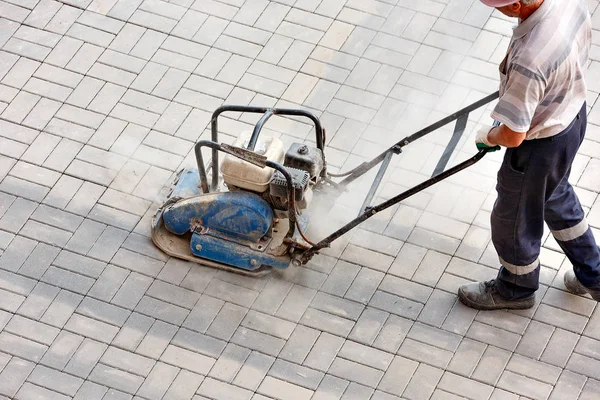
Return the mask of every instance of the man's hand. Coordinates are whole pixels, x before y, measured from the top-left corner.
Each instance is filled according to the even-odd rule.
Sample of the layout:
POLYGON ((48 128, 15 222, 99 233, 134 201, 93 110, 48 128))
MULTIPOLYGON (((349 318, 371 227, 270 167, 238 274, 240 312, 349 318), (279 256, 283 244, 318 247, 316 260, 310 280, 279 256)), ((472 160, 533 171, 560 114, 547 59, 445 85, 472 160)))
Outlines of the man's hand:
POLYGON ((525 139, 527 133, 517 132, 513 131, 505 125, 501 125, 497 127, 484 126, 477 132, 476 143, 478 144, 478 148, 485 146, 489 147, 500 146, 510 148, 518 147, 525 139))
POLYGON ((482 144, 490 148, 495 146, 496 144, 489 141, 489 134, 494 128, 495 127, 491 126, 484 125, 477 133, 476 140, 476 144, 482 144))

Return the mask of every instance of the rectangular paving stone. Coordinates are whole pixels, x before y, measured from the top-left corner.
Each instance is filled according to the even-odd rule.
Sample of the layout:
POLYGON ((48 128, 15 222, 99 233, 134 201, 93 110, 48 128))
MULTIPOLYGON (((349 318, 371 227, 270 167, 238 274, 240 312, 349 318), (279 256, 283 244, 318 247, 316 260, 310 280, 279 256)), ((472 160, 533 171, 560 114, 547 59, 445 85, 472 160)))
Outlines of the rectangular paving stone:
POLYGON ((183 324, 185 327, 202 333, 206 332, 209 327, 217 316, 225 303, 221 300, 208 296, 202 295, 195 306, 190 313, 183 324))
POLYGON ((84 339, 82 336, 76 335, 62 330, 45 354, 40 363, 46 366, 59 370, 63 370, 71 358, 75 353, 84 339))
POLYGON ((219 357, 208 375, 221 381, 232 382, 248 358, 251 352, 249 349, 232 344, 228 344, 219 357))
POLYGON ((320 334, 320 332, 314 329, 298 325, 286 343, 286 344, 279 355, 279 358, 299 364, 302 364, 308 355, 314 345, 320 334))
POLYGON ((159 362, 154 367, 141 387, 137 394, 137 395, 154 400, 161 400, 178 374, 180 370, 177 368, 159 362))
POLYGON ((24 303, 23 303, 19 309, 19 314, 32 319, 38 320, 44 313, 56 297, 60 291, 60 289, 40 282, 36 286, 28 296, 24 303))
POLYGON ((146 334, 154 323, 154 319, 136 313, 132 313, 115 338, 112 343, 113 346, 133 352, 138 346, 144 338, 146 334))
POLYGON ((117 326, 122 326, 130 315, 129 311, 119 307, 88 297, 86 296, 77 309, 76 312, 82 315, 117 326))
POLYGON ((539 359, 547 345, 553 334, 555 329, 554 327, 534 321, 531 321, 527 329, 516 350, 515 350, 518 354, 535 359, 539 359))
POLYGON ((55 340, 60 331, 56 328, 33 320, 15 315, 4 329, 4 331, 9 332, 22 337, 42 344, 49 345, 55 340))
POLYGON ((496 347, 488 346, 484 354, 478 364, 472 376, 472 378, 491 385, 496 385, 504 369, 509 361, 511 354, 507 351, 496 347))
POLYGON ((47 324, 61 328, 65 325, 81 301, 83 296, 62 289, 41 318, 41 322, 47 323, 47 324))
POLYGON ((17 198, 0 219, 0 229, 15 233, 18 233, 20 229, 24 226, 27 220, 38 206, 33 202, 19 198, 17 198))
POLYGON ((416 319, 423 307, 422 304, 403 298, 382 292, 383 291, 377 291, 369 303, 370 306, 404 317, 412 319, 416 319))
MULTIPOLYGON (((134 272, 130 274, 114 296, 111 302, 114 304, 127 309, 134 309, 138 304, 144 295, 144 294, 152 282, 152 279, 146 276, 134 272)), ((150 301, 151 304, 154 301, 150 301)))
POLYGON ((8 396, 11 398, 15 396, 21 386, 25 381, 36 365, 33 363, 17 357, 13 357, 0 374, 0 394, 8 396))
POLYGON ((204 377, 182 369, 164 397, 165 400, 182 400, 191 398, 196 392, 202 382, 204 377))
POLYGON ((89 318, 78 314, 74 314, 66 325, 65 329, 89 338, 106 343, 110 343, 114 338, 118 332, 119 328, 100 321, 89 318))
POLYGON ((345 337, 350 333, 354 325, 353 321, 336 316, 311 308, 309 308, 305 313, 300 322, 302 324, 310 327, 328 332, 332 334, 339 335, 345 337))
POLYGON ((67 244, 65 249, 81 254, 87 254, 101 235, 107 226, 90 220, 84 219, 75 232, 67 244))
POLYGON ((238 306, 234 304, 225 303, 217 315, 211 323, 206 333, 212 336, 228 340, 232 337, 240 325, 245 316, 248 311, 246 308, 238 306))
POLYGON ((180 329, 172 340, 172 344, 176 345, 183 348, 209 356, 209 357, 218 358, 223 351, 227 343, 219 338, 214 338, 209 336, 184 329, 180 329))
POLYGON ((535 399, 547 399, 552 390, 552 386, 548 384, 542 383, 513 373, 509 371, 505 371, 498 383, 498 387, 508 390, 515 391, 520 394, 535 399))
POLYGON ((165 263, 138 253, 135 253, 125 249, 120 249, 114 257, 111 262, 116 265, 123 267, 142 274, 154 277, 157 276, 165 263))
POLYGON ((276 360, 269 372, 269 376, 313 390, 315 390, 324 376, 324 373, 304 367, 282 360, 276 360))
POLYGON ((188 309, 192 309, 200 297, 200 294, 157 280, 155 280, 148 290, 147 294, 158 299, 164 300, 188 309))
POLYGON ((127 237, 127 232, 123 230, 114 227, 108 226, 96 242, 88 253, 88 256, 107 262, 111 260, 118 250, 121 245, 127 237))
POLYGON ((517 355, 513 355, 506 368, 507 371, 511 371, 529 378, 541 381, 553 385, 555 385, 561 373, 561 369, 529 358, 517 355))
POLYGON ((100 362, 127 372, 146 377, 150 372, 155 364, 154 360, 114 347, 110 346, 105 352, 100 360, 100 362))
POLYGON ((198 391, 202 395, 209 396, 216 399, 229 399, 236 400, 249 399, 253 392, 226 383, 209 378, 206 378, 198 391))
POLYGON ((121 390, 127 393, 131 393, 132 394, 137 392, 143 382, 144 378, 101 364, 97 364, 96 366, 90 375, 89 379, 94 382, 121 390))
POLYGON ((99 385, 89 381, 85 381, 74 398, 74 399, 79 400, 89 399, 90 400, 102 400, 108 389, 105 386, 99 385))
POLYGON ((62 288, 71 291, 81 294, 86 294, 94 283, 94 279, 59 268, 50 266, 41 279, 42 281, 62 288))
POLYGON ((450 351, 433 346, 410 339, 405 339, 398 352, 398 354, 433 366, 446 369, 453 355, 450 351))
POLYGON ((231 342, 250 349, 262 352, 269 355, 277 356, 285 344, 285 340, 271 336, 242 327, 239 327, 231 340, 231 342))
POLYGON ((86 379, 108 346, 105 344, 89 339, 85 339, 77 351, 70 360, 64 370, 64 372, 86 379))
POLYGON ((563 399, 574 399, 578 398, 581 391, 584 387, 586 381, 586 377, 567 371, 563 371, 559 380, 555 386, 549 398, 550 400, 563 399))
POLYGON ((23 227, 20 232, 23 236, 46 243, 50 245, 62 247, 68 242, 72 235, 70 232, 44 224, 39 223, 32 220, 29 220, 23 227))
POLYGON ((332 375, 368 386, 373 388, 377 387, 384 374, 383 372, 339 357, 336 358, 329 369, 328 373, 332 375))
POLYGON ((83 379, 66 374, 44 366, 38 365, 32 372, 27 381, 34 384, 68 396, 74 396, 77 392, 83 383, 83 379))
POLYGON ((555 329, 553 334, 548 343, 540 359, 543 362, 560 367, 564 367, 566 364, 575 346, 579 339, 579 335, 562 329, 555 329))
POLYGON ((270 377, 266 377, 258 389, 258 392, 276 398, 274 399, 282 400, 285 398, 293 398, 299 400, 309 400, 313 394, 313 391, 270 377))
POLYGON ((14 273, 3 270, 0 270, 0 287, 7 290, 24 295, 29 295, 31 291, 32 291, 36 284, 34 280, 30 279, 14 273))
POLYGON ((106 264, 93 259, 63 250, 53 262, 55 266, 93 278, 97 278, 101 275, 105 268, 106 264))
POLYGON ((487 325, 476 322, 474 322, 467 333, 467 337, 487 343, 510 351, 514 351, 521 337, 519 335, 512 333, 487 325))
POLYGON ((23 264, 37 245, 37 242, 20 236, 15 236, 0 258, 0 268, 10 271, 16 272, 23 264))
POLYGON ((177 325, 181 325, 190 311, 180 307, 146 296, 144 296, 135 308, 136 311, 142 314, 147 315, 160 320, 177 325))
POLYGON ((197 353, 192 352, 173 345, 169 345, 161 357, 160 360, 166 363, 200 374, 206 375, 210 370, 214 364, 215 360, 197 353))
POLYGON ((158 320, 156 320, 137 348, 136 353, 155 359, 158 359, 174 337, 177 331, 177 327, 158 320))
POLYGON ((28 382, 26 382, 21 388, 17 394, 17 398, 35 398, 48 399, 67 400, 71 398, 52 391, 39 386, 34 385, 28 382))
POLYGON ((38 363, 48 348, 47 346, 6 332, 0 332, 0 351, 10 354, 14 356, 38 363))

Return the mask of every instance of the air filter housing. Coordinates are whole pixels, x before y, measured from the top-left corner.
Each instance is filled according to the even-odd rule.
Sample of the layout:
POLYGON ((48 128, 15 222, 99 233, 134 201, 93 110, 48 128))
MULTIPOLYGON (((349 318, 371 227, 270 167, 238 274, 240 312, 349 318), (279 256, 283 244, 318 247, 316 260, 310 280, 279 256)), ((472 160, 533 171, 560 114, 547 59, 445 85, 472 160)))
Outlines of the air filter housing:
MULTIPOLYGON (((307 171, 286 167, 286 170, 292 175, 293 187, 295 195, 295 201, 300 203, 304 198, 304 194, 308 187, 310 179, 310 175, 307 171)), ((280 198, 285 201, 287 198, 287 190, 288 186, 286 178, 280 171, 276 171, 273 175, 270 184, 270 193, 271 197, 280 198)))

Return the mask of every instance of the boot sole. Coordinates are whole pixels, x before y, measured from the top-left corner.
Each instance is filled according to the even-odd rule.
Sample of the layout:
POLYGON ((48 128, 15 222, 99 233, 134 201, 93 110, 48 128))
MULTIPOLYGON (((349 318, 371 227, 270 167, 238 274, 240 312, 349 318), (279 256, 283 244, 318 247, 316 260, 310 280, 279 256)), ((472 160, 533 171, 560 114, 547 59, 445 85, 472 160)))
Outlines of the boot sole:
POLYGON ((535 297, 531 301, 525 302, 505 303, 505 305, 483 305, 472 301, 465 296, 460 289, 458 295, 460 301, 465 305, 471 308, 479 310, 499 310, 504 309, 521 310, 528 309, 532 308, 535 304, 535 297))

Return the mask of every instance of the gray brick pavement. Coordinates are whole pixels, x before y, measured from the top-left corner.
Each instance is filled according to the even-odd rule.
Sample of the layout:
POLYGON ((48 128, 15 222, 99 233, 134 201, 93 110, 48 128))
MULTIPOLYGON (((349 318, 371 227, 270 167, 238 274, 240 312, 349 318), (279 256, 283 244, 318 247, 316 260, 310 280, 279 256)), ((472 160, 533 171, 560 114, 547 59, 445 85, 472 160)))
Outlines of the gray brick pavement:
MULTIPOLYGON (((212 110, 225 103, 303 107, 318 115, 327 129, 331 170, 352 168, 403 136, 497 89, 496 67, 508 44, 511 22, 474 0, 23 0, 0 0, 0 399, 288 400, 499 399, 590 400, 600 396, 600 313, 591 299, 565 293, 561 277, 570 265, 550 236, 542 252, 543 271, 537 307, 524 312, 477 313, 458 303, 454 292, 461 283, 493 277, 498 262, 490 240, 489 213, 495 197, 494 180, 501 156, 493 154, 471 169, 374 218, 305 266, 268 278, 250 279, 169 258, 152 246, 149 236, 149 217, 164 197, 163 187, 180 167, 193 162, 193 143, 206 136, 212 110)), ((595 30, 589 77, 589 134, 575 165, 572 180, 596 232, 600 227, 600 107, 599 103, 600 31, 595 30)), ((423 180, 433 171, 448 136, 447 130, 414 144, 394 162, 377 198, 383 200, 423 180)), ((299 140, 312 141, 311 127, 301 120, 276 118, 267 127, 287 144, 299 140)), ((340 199, 328 229, 338 226, 357 209, 370 175, 340 199)), ((252 128, 256 119, 235 113, 224 115, 219 125, 225 142, 252 128)), ((486 111, 473 112, 454 162, 473 153, 472 139, 478 124, 490 122, 486 111)), ((596 26, 600 23, 597 0, 588 0, 596 26)))

